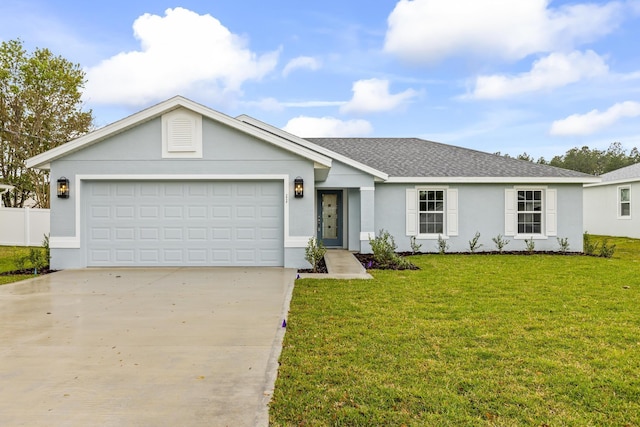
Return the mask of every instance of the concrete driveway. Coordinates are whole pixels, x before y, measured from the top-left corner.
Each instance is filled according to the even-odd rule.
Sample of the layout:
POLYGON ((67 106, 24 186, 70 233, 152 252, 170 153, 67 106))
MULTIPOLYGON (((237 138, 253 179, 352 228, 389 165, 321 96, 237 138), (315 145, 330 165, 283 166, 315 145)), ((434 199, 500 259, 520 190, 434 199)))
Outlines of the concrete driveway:
POLYGON ((0 426, 241 426, 268 425, 267 405, 273 388, 284 329, 280 326, 286 314, 295 277, 295 270, 272 268, 175 268, 141 269, 94 269, 62 271, 20 283, 0 286, 0 426))

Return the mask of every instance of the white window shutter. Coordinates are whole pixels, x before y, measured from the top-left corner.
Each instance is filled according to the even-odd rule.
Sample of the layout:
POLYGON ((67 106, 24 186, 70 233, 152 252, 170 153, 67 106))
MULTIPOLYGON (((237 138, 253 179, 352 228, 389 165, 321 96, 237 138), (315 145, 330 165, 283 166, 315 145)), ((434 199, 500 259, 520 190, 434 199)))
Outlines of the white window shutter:
POLYGON ((447 189, 447 233, 448 236, 458 236, 458 189, 447 189))
POLYGON ((418 213, 417 208, 417 193, 416 189, 406 189, 406 236, 413 236, 417 235, 417 227, 418 221, 417 217, 418 213))
POLYGON ((515 236, 516 232, 517 218, 516 191, 517 190, 511 189, 505 189, 505 236, 515 236))
POLYGON ((546 189, 546 236, 557 236, 557 189, 546 189))

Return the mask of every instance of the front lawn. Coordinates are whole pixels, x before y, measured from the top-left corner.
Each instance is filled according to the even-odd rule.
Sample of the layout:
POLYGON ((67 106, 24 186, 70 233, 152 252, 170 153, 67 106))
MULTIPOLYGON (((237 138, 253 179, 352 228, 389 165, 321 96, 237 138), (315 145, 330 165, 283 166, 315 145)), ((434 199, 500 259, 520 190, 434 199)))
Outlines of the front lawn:
POLYGON ((298 279, 295 287, 270 415, 272 426, 375 426, 428 425, 439 426, 482 425, 513 426, 640 426, 640 240, 609 239, 619 246, 612 259, 579 256, 429 255, 410 257, 420 271, 373 271, 374 281, 298 279))
POLYGON ((20 247, 0 246, 0 285, 17 282, 34 276, 29 275, 19 274, 3 275, 2 273, 12 272, 12 271, 16 270, 15 258, 21 256, 29 256, 30 247, 20 247))

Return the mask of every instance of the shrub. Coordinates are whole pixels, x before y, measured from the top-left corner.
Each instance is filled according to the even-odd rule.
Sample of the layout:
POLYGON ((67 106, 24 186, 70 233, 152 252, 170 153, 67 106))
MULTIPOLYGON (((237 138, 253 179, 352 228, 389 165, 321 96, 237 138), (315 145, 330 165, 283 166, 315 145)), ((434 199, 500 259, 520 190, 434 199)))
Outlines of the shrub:
POLYGON ((411 236, 410 239, 410 246, 413 254, 415 254, 419 253, 421 248, 422 244, 418 244, 416 241, 416 237, 415 236, 411 236))
POLYGON ((307 245, 305 249, 305 258, 311 265, 314 273, 318 271, 320 261, 321 261, 326 253, 326 249, 321 241, 314 237, 309 239, 309 240, 307 245))
POLYGON ((600 248, 600 257, 608 258, 612 257, 615 251, 616 246, 617 245, 613 244, 610 246, 608 246, 608 239, 605 239, 602 243, 601 247, 600 248))
POLYGON ((480 234, 479 232, 476 232, 473 238, 469 242, 469 248, 471 253, 475 253, 479 248, 483 246, 484 245, 477 243, 479 242, 480 234))
POLYGON ((36 271, 41 270, 48 266, 48 261, 46 257, 46 251, 42 248, 31 248, 29 252, 28 258, 32 265, 32 266, 36 271))
POLYGON ((594 255, 596 252, 598 248, 598 243, 592 240, 592 239, 591 235, 587 232, 585 231, 583 235, 583 252, 587 255, 594 255))
POLYGON ((502 253, 505 246, 510 243, 510 241, 506 239, 500 234, 492 239, 493 243, 494 242, 499 253, 502 253))
POLYGON ((438 237, 437 245, 439 254, 444 254, 449 247, 448 243, 447 242, 442 236, 443 235, 439 234, 438 237))
POLYGON ((22 255, 19 251, 15 251, 12 258, 15 268, 20 271, 26 269, 26 265, 29 258, 30 257, 26 255, 22 255))
POLYGON ((532 236, 530 239, 526 239, 524 240, 526 247, 526 249, 529 254, 533 254, 533 253, 535 249, 535 243, 532 236))
POLYGON ((372 239, 370 236, 369 241, 375 261, 382 266, 389 266, 396 263, 395 262, 398 257, 395 252, 397 246, 393 238, 388 231, 381 229, 376 237, 372 239))
POLYGON ((557 238, 557 241, 560 247, 560 252, 564 254, 568 252, 569 248, 569 245, 568 238, 564 237, 566 238, 557 238))

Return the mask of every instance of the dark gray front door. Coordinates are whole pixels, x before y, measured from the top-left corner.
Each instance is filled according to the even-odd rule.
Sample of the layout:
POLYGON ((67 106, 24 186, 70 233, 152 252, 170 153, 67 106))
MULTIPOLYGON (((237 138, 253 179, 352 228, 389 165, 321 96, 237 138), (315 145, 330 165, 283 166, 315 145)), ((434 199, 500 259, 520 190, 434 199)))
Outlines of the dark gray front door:
POLYGON ((317 192, 317 204, 318 208, 317 219, 317 237, 322 241, 325 246, 341 247, 343 243, 342 236, 342 191, 336 190, 321 190, 317 192))

